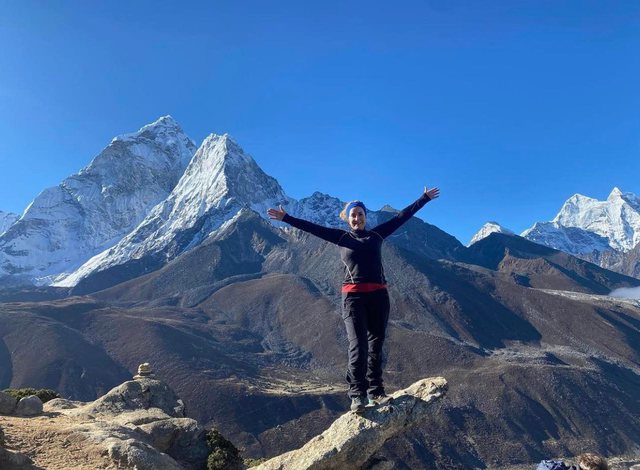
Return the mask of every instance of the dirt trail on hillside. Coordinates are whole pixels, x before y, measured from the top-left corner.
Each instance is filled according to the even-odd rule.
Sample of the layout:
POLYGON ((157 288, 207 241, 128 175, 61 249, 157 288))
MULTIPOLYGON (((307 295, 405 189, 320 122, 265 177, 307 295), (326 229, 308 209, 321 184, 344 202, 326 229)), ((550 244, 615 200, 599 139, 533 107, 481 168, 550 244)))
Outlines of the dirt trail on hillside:
POLYGON ((83 437, 69 429, 76 424, 71 418, 57 413, 46 413, 40 416, 28 418, 9 416, 0 416, 0 424, 5 436, 5 449, 17 451, 31 458, 36 469, 57 470, 116 470, 117 466, 109 458, 103 450, 88 442, 83 437))

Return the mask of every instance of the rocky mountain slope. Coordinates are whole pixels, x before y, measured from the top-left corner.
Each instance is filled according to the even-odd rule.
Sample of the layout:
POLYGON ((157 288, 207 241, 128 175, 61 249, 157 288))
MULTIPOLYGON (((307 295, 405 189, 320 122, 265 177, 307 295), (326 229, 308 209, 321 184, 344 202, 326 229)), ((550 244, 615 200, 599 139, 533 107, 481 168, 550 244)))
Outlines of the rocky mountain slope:
MULTIPOLYGON (((54 388, 71 397, 90 396, 85 390, 119 380, 103 373, 133 371, 140 360, 151 360, 199 421, 218 426, 253 457, 278 455, 301 445, 320 432, 348 407, 343 380, 345 337, 339 311, 339 264, 336 248, 295 230, 276 228, 247 208, 208 239, 155 271, 91 295, 41 303, 7 303, 0 305, 0 370, 10 370, 0 387, 34 384, 54 388), (15 363, 32 342, 32 333, 73 349, 46 356, 31 355, 28 363, 15 363), (38 334, 19 326, 27 323, 43 325, 38 334), (104 358, 84 352, 89 346, 104 352, 104 358), (61 374, 51 374, 52 363, 58 364, 61 374)), ((444 375, 452 387, 447 400, 432 418, 408 436, 391 441, 376 457, 407 469, 433 464, 439 468, 470 468, 538 461, 546 456, 579 453, 585 446, 609 455, 629 453, 640 439, 640 348, 640 310, 634 304, 598 294, 620 286, 636 286, 639 282, 518 237, 494 234, 473 246, 462 261, 430 258, 391 238, 383 253, 393 306, 387 345, 386 377, 389 390, 397 390, 424 376, 444 375), (558 295, 569 290, 577 297, 558 295)))
POLYGON ((116 137, 89 165, 56 186, 46 189, 35 198, 18 221, 11 225, 0 238, 0 274, 4 284, 21 283, 49 284, 58 277, 76 269, 89 258, 115 243, 140 223, 151 208, 166 198, 179 180, 196 147, 173 119, 168 116, 142 128, 137 132, 116 137))
MULTIPOLYGON (((140 362, 151 361, 200 422, 218 427, 251 456, 274 456, 298 447, 322 431, 348 407, 344 377, 346 339, 340 312, 341 265, 336 247, 290 227, 266 220, 265 208, 282 203, 290 213, 336 227, 341 201, 320 193, 295 202, 228 136, 211 135, 205 140, 174 187, 127 234, 59 282, 74 294, 60 298, 58 290, 4 290, 0 297, 0 388, 27 386, 53 388, 72 399, 92 400, 131 374, 140 362)), ((388 443, 374 458, 401 468, 483 468, 539 461, 546 456, 579 454, 585 447, 608 455, 636 452, 640 434, 640 308, 635 302, 603 296, 615 288, 640 286, 640 280, 607 270, 567 253, 512 235, 493 233, 467 248, 438 228, 414 217, 385 242, 383 257, 393 307, 386 346, 385 376, 389 390, 398 390, 423 377, 445 375, 451 388, 446 401, 421 427, 388 443)), ((395 215, 392 207, 368 214, 371 226, 395 215)), ((620 196, 617 207, 628 207, 630 198, 620 196)))

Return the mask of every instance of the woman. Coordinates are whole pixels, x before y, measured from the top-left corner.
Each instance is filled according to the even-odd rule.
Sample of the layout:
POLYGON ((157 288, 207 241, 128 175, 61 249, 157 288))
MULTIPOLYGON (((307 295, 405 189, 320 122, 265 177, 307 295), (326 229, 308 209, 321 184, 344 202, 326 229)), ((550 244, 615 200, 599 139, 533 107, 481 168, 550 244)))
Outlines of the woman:
POLYGON ((409 219, 429 201, 439 196, 439 188, 428 189, 425 187, 424 193, 413 203, 401 211, 394 217, 370 230, 365 229, 367 209, 361 201, 353 201, 347 204, 340 215, 349 225, 349 231, 324 227, 289 215, 282 208, 276 209, 271 208, 267 211, 270 218, 284 222, 339 246, 341 259, 344 265, 344 280, 342 286, 342 316, 345 323, 349 344, 349 361, 347 375, 347 381, 349 385, 349 396, 352 400, 351 410, 360 413, 364 411, 366 402, 374 406, 386 397, 382 376, 382 351, 390 309, 388 293, 382 263, 381 250, 382 242, 409 219))

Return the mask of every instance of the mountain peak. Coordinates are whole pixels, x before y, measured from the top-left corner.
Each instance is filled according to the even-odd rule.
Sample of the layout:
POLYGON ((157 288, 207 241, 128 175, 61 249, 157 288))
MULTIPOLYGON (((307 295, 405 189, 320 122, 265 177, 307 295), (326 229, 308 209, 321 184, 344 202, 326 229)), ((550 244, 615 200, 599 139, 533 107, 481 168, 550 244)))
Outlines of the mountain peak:
POLYGON ((386 212, 397 213, 400 211, 388 204, 385 204, 380 210, 380 212, 386 212))
POLYGON ((161 117, 155 121, 142 127, 136 132, 122 134, 117 136, 112 140, 112 144, 118 142, 125 142, 136 141, 142 139, 147 139, 155 141, 161 145, 180 145, 184 147, 193 147, 191 154, 195 151, 195 143, 185 135, 182 128, 172 116, 168 115, 161 117))
POLYGON ((220 134, 211 133, 206 137, 197 153, 201 159, 208 160, 210 164, 216 165, 221 164, 225 167, 229 166, 233 167, 250 165, 257 166, 256 162, 252 157, 245 153, 238 143, 228 133, 220 134))
POLYGON ((177 128, 181 127, 171 115, 167 115, 159 118, 155 121, 142 127, 141 130, 153 128, 166 127, 177 128))
POLYGON ((618 187, 614 187, 608 197, 607 200, 611 200, 617 198, 619 198, 624 194, 618 187))
POLYGON ((508 235, 515 235, 513 231, 504 227, 497 222, 493 221, 489 221, 484 224, 478 232, 474 235, 470 241, 468 246, 469 246, 488 236, 493 233, 502 233, 508 235))

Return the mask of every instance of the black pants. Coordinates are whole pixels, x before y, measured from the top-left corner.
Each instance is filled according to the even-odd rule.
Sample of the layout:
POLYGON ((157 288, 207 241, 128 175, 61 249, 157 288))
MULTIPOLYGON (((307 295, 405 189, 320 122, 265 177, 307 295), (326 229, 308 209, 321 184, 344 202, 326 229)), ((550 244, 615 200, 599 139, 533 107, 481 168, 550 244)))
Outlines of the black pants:
POLYGON ((390 308, 388 292, 385 288, 371 292, 365 293, 343 293, 343 305, 342 316, 345 323, 349 343, 347 381, 349 385, 349 397, 354 398, 360 396, 384 394, 382 374, 382 352, 390 308))

